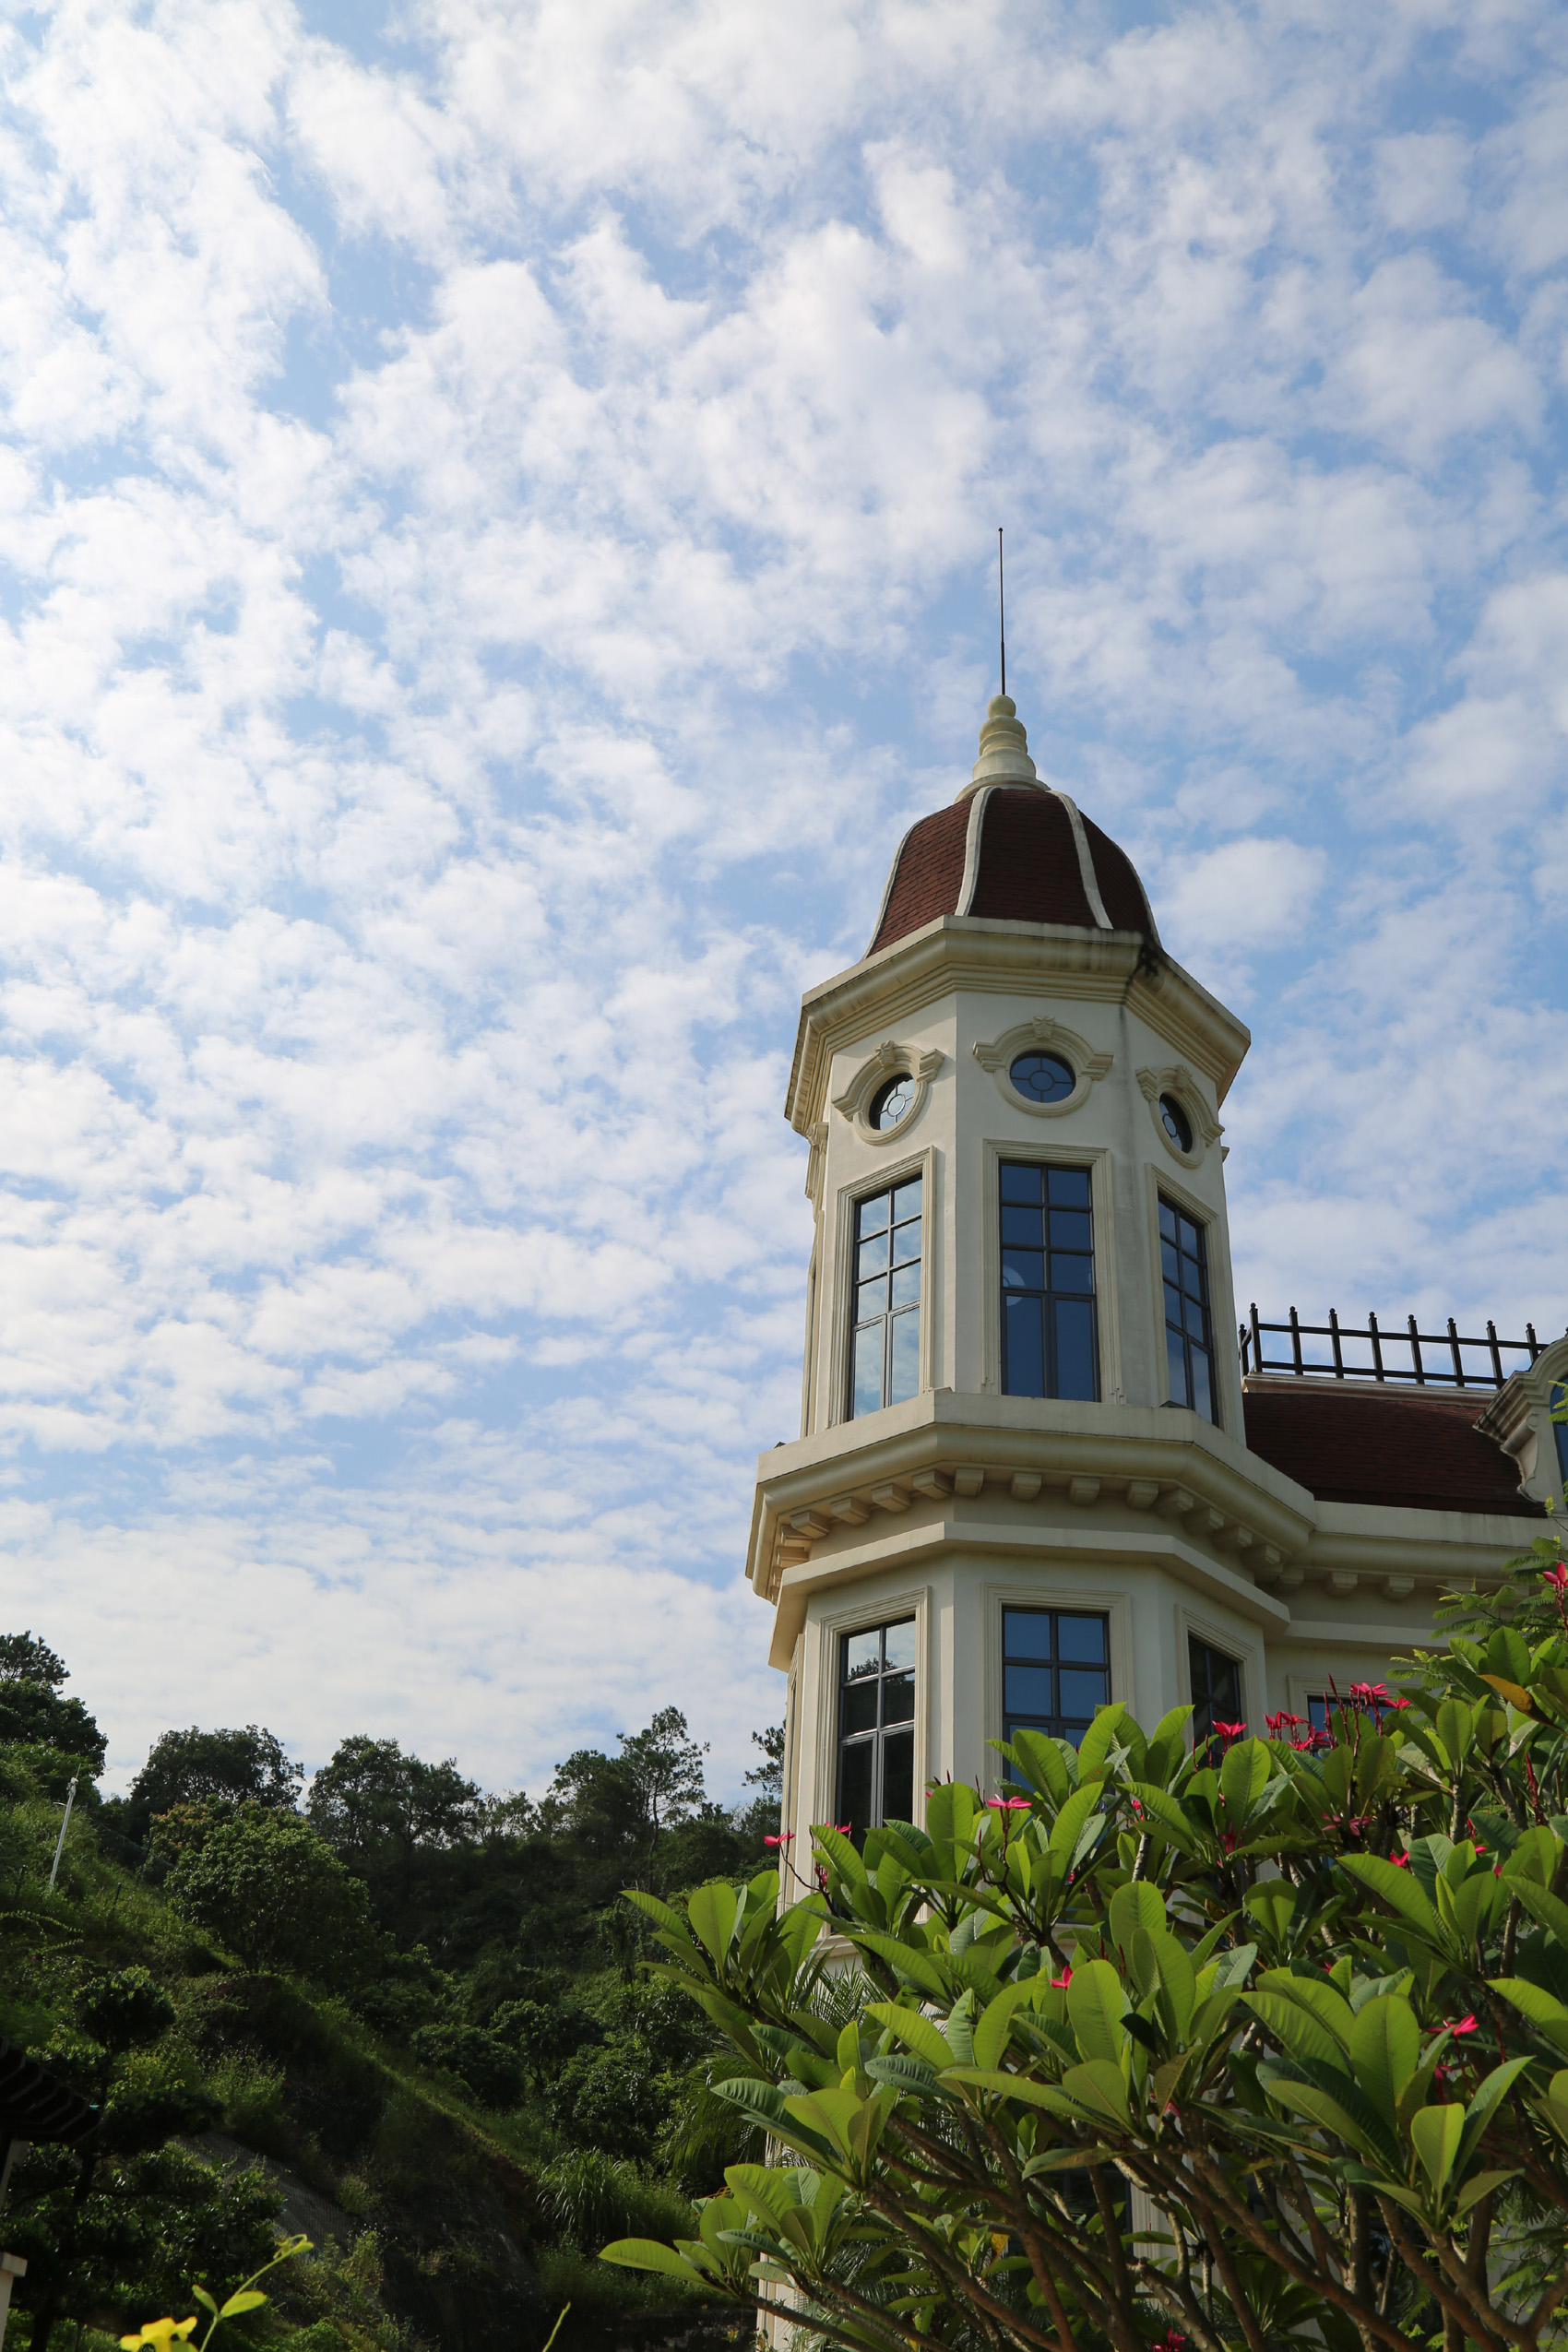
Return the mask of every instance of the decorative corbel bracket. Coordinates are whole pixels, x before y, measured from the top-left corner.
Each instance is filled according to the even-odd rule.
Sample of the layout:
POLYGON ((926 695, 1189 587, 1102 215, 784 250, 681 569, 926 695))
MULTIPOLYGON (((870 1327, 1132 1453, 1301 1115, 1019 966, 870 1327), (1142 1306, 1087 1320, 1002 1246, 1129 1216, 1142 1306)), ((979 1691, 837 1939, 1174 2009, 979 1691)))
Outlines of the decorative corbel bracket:
POLYGON ((992 1073, 1004 1098, 1010 1106, 1038 1117, 1055 1118, 1070 1114, 1081 1106, 1094 1083, 1111 1071, 1113 1060, 1111 1053, 1092 1050, 1086 1039, 1050 1016, 1038 1016, 1015 1026, 992 1041, 976 1041, 972 1051, 979 1064, 992 1073), (1009 1071, 1020 1055, 1031 1051, 1054 1053, 1066 1063, 1075 1076, 1073 1090, 1057 1102, 1040 1103, 1022 1095, 1013 1087, 1009 1071))
POLYGON ((932 1083, 945 1059, 940 1050, 914 1048, 888 1039, 857 1071, 843 1092, 834 1099, 833 1108, 852 1124, 860 1141, 879 1146, 908 1135, 923 1111, 932 1083), (869 1124, 869 1115, 874 1097, 890 1079, 907 1075, 914 1081, 914 1098, 902 1118, 892 1127, 878 1130, 869 1124))
POLYGON ((1136 1070, 1136 1082, 1147 1103, 1155 1129, 1164 1148, 1182 1166, 1191 1169, 1200 1166, 1209 1147, 1218 1142, 1225 1131, 1207 1106, 1198 1082, 1184 1063, 1156 1070, 1146 1067, 1136 1070), (1194 1135, 1192 1151, 1183 1151, 1168 1131, 1159 1111, 1160 1097, 1171 1096, 1180 1105, 1194 1135))

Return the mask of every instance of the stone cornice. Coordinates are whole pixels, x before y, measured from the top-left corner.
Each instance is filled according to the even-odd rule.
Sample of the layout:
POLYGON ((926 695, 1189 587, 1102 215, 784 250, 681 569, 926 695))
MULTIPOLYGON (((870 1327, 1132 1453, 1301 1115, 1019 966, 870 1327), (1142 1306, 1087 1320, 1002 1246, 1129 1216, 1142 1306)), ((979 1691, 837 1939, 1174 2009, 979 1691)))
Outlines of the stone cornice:
POLYGON ((844 1423, 761 1456, 746 1571, 760 1597, 777 1603, 849 1573, 868 1574, 930 1547, 1078 1549, 1131 1559, 1168 1558, 1188 1582, 1268 1590, 1289 1623, 1288 1596, 1311 1580, 1342 1598, 1356 1591, 1404 1599, 1417 1587, 1497 1577, 1538 1529, 1533 1518, 1322 1503, 1236 1441, 1191 1413, 1167 1408, 1051 1404, 1048 1427, 1031 1401, 936 1391, 860 1422, 844 1423))
POLYGON ((862 1038, 870 1026, 893 1025, 956 989, 1012 992, 1048 978, 1067 983, 1064 992, 1079 999, 1126 1003, 1157 1032, 1213 1081, 1221 1102, 1252 1040, 1245 1027, 1177 964, 1161 955, 1151 956, 1141 934, 944 916, 805 993, 786 1101, 787 1116, 803 1135, 825 1115, 828 1062, 842 1041, 862 1038))

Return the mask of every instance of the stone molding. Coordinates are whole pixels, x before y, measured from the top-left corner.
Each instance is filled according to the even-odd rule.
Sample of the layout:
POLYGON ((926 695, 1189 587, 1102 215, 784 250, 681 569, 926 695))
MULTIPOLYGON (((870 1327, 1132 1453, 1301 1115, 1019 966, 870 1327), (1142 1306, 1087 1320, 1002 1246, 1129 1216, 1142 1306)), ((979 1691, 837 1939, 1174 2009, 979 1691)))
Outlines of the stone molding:
POLYGON ((972 1050, 976 1061, 992 1074, 1005 1102, 1035 1117, 1056 1118, 1075 1112, 1086 1099, 1094 1083, 1111 1072, 1113 1055, 1093 1050, 1080 1035, 1050 1016, 1038 1016, 1017 1024, 990 1042, 977 1041, 972 1050), (1075 1083, 1070 1094, 1056 1103, 1039 1103, 1019 1093, 1011 1084, 1010 1067, 1021 1053, 1030 1051, 1059 1053, 1074 1070, 1075 1083))
POLYGON ((856 1072, 844 1091, 834 1099, 833 1108, 852 1125, 859 1140, 877 1147, 905 1138, 922 1114, 932 1083, 945 1058, 938 1049, 921 1050, 887 1039, 856 1072), (915 1081, 914 1099, 903 1117, 890 1129, 873 1129, 869 1123, 869 1111, 877 1091, 890 1079, 907 1075, 915 1081))
POLYGON ((1193 1170, 1201 1165, 1209 1147, 1219 1140, 1224 1129, 1208 1108, 1198 1082, 1184 1063, 1156 1069, 1143 1067, 1135 1073, 1136 1082, 1147 1103, 1155 1130, 1164 1149, 1182 1166, 1193 1170), (1159 1111, 1160 1097, 1172 1096, 1185 1112, 1195 1137, 1192 1152, 1183 1151, 1167 1131, 1159 1111))

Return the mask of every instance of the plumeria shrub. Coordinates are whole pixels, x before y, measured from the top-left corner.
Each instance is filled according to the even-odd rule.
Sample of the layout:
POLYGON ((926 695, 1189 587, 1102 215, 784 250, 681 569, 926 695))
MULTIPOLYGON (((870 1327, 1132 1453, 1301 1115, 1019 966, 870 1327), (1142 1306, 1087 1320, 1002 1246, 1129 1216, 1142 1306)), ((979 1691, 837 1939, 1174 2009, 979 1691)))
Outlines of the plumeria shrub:
POLYGON ((1078 1749, 1025 1731, 1001 1751, 1006 1776, 995 1797, 956 1784, 929 1789, 923 1824, 890 1823, 856 1844, 832 1824, 814 1831, 810 1861, 751 1882, 704 1885, 681 1910, 636 1894, 680 1981, 730 2047, 721 2094, 766 2128, 771 2162, 731 2166, 689 2240, 619 2240, 606 2260, 702 2281, 836 2344, 889 2352, 932 2345, 1078 2352, 1276 2352, 1284 2344, 1526 2351, 1568 2341, 1568 1575, 1550 1554, 1493 1599, 1455 1602, 1445 1648, 1384 1684, 1353 1685, 1319 1732, 1288 1716, 1221 1727, 1194 1752, 1184 1707, 1146 1731, 1119 1705, 1101 1709, 1078 1749))

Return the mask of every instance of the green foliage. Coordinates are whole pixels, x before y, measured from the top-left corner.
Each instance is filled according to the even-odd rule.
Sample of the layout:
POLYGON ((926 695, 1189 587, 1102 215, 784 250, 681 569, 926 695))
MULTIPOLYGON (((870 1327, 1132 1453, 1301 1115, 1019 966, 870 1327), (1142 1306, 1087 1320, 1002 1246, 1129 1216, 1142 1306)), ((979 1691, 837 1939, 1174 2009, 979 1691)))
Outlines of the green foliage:
POLYGON ((214 1800, 293 1810, 303 1777, 303 1767, 289 1758, 275 1734, 254 1724, 244 1728, 204 1731, 196 1727, 165 1731, 157 1740, 125 1800, 109 1806, 111 1820, 129 1839, 146 1841, 154 1819, 182 1805, 200 1805, 214 1800))
POLYGON ((374 1957, 374 1935, 364 1892, 307 1822, 267 1807, 248 1804, 207 1823, 204 1835, 181 1848, 168 1880, 168 1894, 178 1911, 227 1943, 249 1966, 292 1969, 324 1978, 362 1974, 374 1957))
POLYGON ((469 2025, 445 2022, 420 2027, 412 2036, 412 2050, 424 2064, 455 2073, 485 2107, 505 2108, 517 2104, 524 2088, 524 2068, 517 2053, 494 2034, 469 2025))
POLYGON ((1357 1685, 1325 1741, 1242 1738, 1188 1752, 1182 1709, 1146 1734, 1120 1705, 1102 1709, 1077 1751, 1027 1732, 1004 1751, 1014 1782, 998 1800, 952 1784, 930 1791, 923 1827, 890 1823, 856 1846, 830 1826, 814 1832, 822 1892, 779 1912, 776 1876, 702 1886, 681 1907, 636 1891, 628 1899, 654 1927, 666 1971, 731 2043, 740 2064, 711 2089, 769 2135, 775 2161, 731 2163, 695 2234, 627 2231, 604 2259, 746 2297, 849 2347, 1077 2345, 1139 2352, 1163 2329, 1206 2352, 1276 2352, 1286 2344, 1402 2348, 1568 2341, 1568 1614, 1555 1585, 1467 1607, 1466 1628, 1401 1698, 1357 1685), (1133 2191, 1163 2218, 1156 2238, 1134 2236, 1133 2191))

